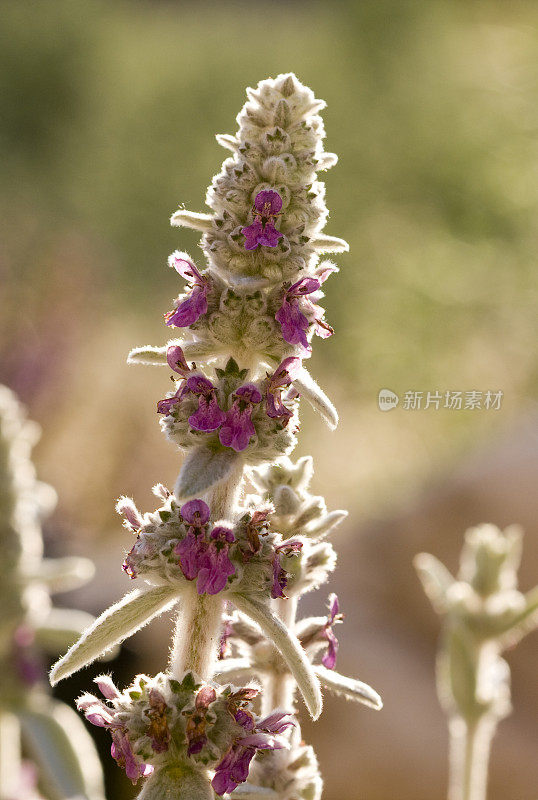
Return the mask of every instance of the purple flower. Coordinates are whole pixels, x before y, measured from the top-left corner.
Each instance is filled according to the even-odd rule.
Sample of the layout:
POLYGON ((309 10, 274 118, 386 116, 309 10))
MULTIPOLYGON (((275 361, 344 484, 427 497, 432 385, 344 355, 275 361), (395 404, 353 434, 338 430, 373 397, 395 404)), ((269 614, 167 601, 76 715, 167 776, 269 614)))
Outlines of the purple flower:
POLYGON ((182 394, 182 389, 180 388, 172 397, 161 399, 157 404, 157 412, 164 414, 170 414, 171 410, 175 404, 181 400, 182 394))
POLYGON ((234 394, 232 406, 225 416, 219 435, 220 442, 225 446, 230 447, 237 452, 244 450, 248 445, 251 438, 256 432, 251 419, 252 412, 254 404, 261 402, 262 396, 260 392, 254 384, 247 384, 238 388, 234 394))
POLYGON ((181 327, 189 327, 208 311, 207 295, 211 285, 207 277, 202 276, 193 263, 175 253, 169 259, 170 265, 175 267, 178 273, 188 281, 192 287, 191 294, 173 310, 165 315, 165 321, 168 326, 181 327))
POLYGON ((221 795, 232 792, 241 783, 247 780, 251 761, 254 756, 256 751, 254 747, 244 747, 239 743, 235 743, 227 752, 217 767, 211 783, 216 794, 221 795))
POLYGON ((167 350, 167 362, 171 369, 184 377, 191 371, 186 361, 182 348, 178 345, 171 345, 167 350))
POLYGON ((195 700, 195 710, 184 712, 187 718, 186 729, 186 733, 188 745, 187 754, 190 756, 199 753, 203 748, 207 742, 206 727, 206 715, 210 704, 216 700, 216 692, 211 686, 204 686, 198 693, 195 700))
MULTIPOLYGON (((191 371, 186 361, 182 348, 178 345, 172 345, 167 350, 167 362, 171 369, 186 379, 191 371)), ((157 413, 169 414, 173 406, 180 401, 186 392, 185 381, 184 381, 173 396, 160 400, 157 404, 157 413)))
POLYGON ((278 552, 276 552, 273 558, 273 579, 271 593, 271 597, 274 599, 281 598, 285 598, 284 590, 287 585, 287 572, 282 568, 278 552))
POLYGON ((206 432, 217 430, 223 422, 225 417, 224 413, 220 408, 216 396, 216 389, 208 379, 201 375, 193 375, 187 379, 183 393, 191 392, 199 397, 199 403, 197 411, 189 417, 189 424, 193 429, 206 432))
POLYGON ((271 190, 263 190, 258 193, 255 199, 254 206, 255 210, 263 219, 278 215, 282 208, 282 200, 278 192, 271 190))
POLYGON ((250 250, 254 250, 260 245, 270 247, 275 247, 283 234, 275 228, 272 222, 273 218, 279 215, 282 207, 282 200, 280 196, 276 191, 270 190, 263 190, 257 194, 253 207, 254 221, 250 226, 244 227, 241 231, 245 236, 245 249, 250 250))
POLYGON ((179 556, 181 570, 187 580, 194 580, 198 575, 200 560, 207 547, 205 539, 205 526, 210 518, 210 510, 208 505, 200 499, 194 499, 182 505, 180 512, 183 519, 188 525, 187 536, 175 546, 174 553, 179 556))
POLYGON ((266 392, 266 412, 269 417, 277 419, 282 419, 283 424, 286 425, 293 414, 284 404, 281 397, 283 389, 289 387, 291 383, 301 366, 301 360, 296 357, 287 357, 279 366, 273 375, 269 377, 266 392))
POLYGON ((212 781, 212 787, 218 795, 233 792, 237 786, 247 780, 251 761, 257 750, 268 750, 281 749, 287 745, 277 740, 274 734, 281 734, 289 725, 294 725, 293 721, 286 719, 287 715, 277 712, 258 722, 252 733, 235 741, 216 768, 215 775, 212 781))
POLYGON ((152 773, 154 768, 150 765, 144 763, 135 757, 129 739, 121 728, 111 729, 112 742, 111 749, 111 754, 119 766, 125 769, 127 776, 135 785, 140 777, 145 777, 152 773))
POLYGON ((333 329, 323 320, 324 310, 306 297, 319 291, 323 282, 334 269, 332 267, 318 271, 317 277, 305 277, 295 283, 286 290, 281 306, 274 318, 279 322, 284 340, 291 344, 300 345, 306 353, 311 353, 311 346, 308 341, 306 334, 311 324, 314 324, 316 334, 325 339, 334 333, 333 329))
POLYGON ((179 558, 180 567, 184 576, 188 580, 193 580, 197 578, 201 559, 207 547, 207 545, 201 529, 198 529, 195 534, 195 529, 191 527, 188 531, 186 536, 174 548, 174 552, 179 558))
MULTIPOLYGON (((145 777, 153 772, 153 766, 144 763, 135 756, 130 742, 127 735, 125 725, 117 720, 113 709, 108 708, 103 702, 91 695, 83 695, 77 702, 77 707, 84 713, 86 718, 91 724, 108 729, 112 737, 111 754, 120 767, 124 768, 127 775, 134 784, 141 777, 145 777)), ((106 679, 98 679, 104 689, 104 694, 107 699, 113 699, 112 694, 117 691, 112 682, 106 679)))
POLYGON ((329 612, 326 623, 320 634, 321 638, 326 639, 328 643, 326 651, 322 658, 322 662, 325 667, 331 670, 335 668, 339 644, 337 639, 332 629, 333 625, 342 621, 343 616, 339 611, 339 602, 336 594, 332 593, 329 597, 329 612))
POLYGON ((210 518, 210 508, 202 499, 193 499, 184 504, 179 510, 184 521, 194 528, 200 528, 206 525, 210 518))
POLYGON ((225 588, 229 577, 235 574, 235 567, 228 557, 229 546, 235 539, 233 532, 229 529, 218 525, 212 531, 210 535, 210 541, 198 559, 198 570, 197 590, 198 594, 206 593, 212 595, 217 594, 225 588))

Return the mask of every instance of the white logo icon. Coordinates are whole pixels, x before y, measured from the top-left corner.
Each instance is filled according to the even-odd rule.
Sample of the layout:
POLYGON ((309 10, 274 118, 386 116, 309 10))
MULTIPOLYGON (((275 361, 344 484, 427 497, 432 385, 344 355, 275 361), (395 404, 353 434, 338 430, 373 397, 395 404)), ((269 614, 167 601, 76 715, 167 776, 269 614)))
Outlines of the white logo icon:
POLYGON ((389 411, 393 409, 397 406, 399 402, 399 398, 397 394, 388 389, 380 389, 378 396, 378 406, 381 411, 389 411))

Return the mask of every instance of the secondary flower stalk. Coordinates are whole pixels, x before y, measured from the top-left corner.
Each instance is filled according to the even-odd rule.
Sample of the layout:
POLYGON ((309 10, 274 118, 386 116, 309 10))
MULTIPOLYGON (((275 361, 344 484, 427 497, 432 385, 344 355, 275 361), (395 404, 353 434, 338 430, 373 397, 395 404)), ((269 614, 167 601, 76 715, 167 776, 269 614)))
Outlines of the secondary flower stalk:
POLYGON ((517 571, 521 555, 521 532, 516 525, 502 531, 492 525, 482 525, 466 532, 461 558, 459 575, 456 579, 434 556, 423 553, 416 557, 415 565, 424 589, 436 612, 441 615, 444 629, 439 651, 437 677, 439 699, 448 718, 450 738, 450 753, 449 800, 486 800, 489 752, 492 740, 499 722, 510 713, 510 669, 500 654, 507 648, 511 647, 538 623, 538 587, 524 595, 517 590, 517 571))

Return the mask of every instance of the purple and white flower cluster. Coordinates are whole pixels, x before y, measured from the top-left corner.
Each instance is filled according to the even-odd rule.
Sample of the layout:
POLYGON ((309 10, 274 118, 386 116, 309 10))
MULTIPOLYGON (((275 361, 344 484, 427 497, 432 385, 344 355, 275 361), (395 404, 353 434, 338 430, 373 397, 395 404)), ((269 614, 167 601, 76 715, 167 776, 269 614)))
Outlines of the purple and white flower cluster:
POLYGON ((280 749, 289 745, 279 736, 294 724, 287 713, 277 711, 260 719, 251 708, 259 690, 253 687, 215 686, 203 683, 189 671, 178 682, 161 673, 154 678, 139 675, 133 685, 121 693, 107 675, 95 679, 104 700, 87 693, 78 699, 77 705, 91 724, 108 729, 112 737, 111 754, 133 783, 149 775, 166 761, 179 765, 183 764, 213 771, 212 786, 217 795, 228 793, 247 780, 251 761, 257 751, 280 749))
POLYGON ((188 449, 205 441, 211 447, 229 448, 240 454, 249 448, 249 459, 264 459, 264 451, 275 439, 275 446, 285 451, 291 448, 294 442, 294 432, 285 430, 296 413, 296 392, 292 385, 293 379, 300 367, 300 359, 293 357, 286 358, 272 374, 268 374, 263 380, 255 382, 246 381, 247 371, 239 369, 235 361, 230 358, 224 370, 216 370, 216 380, 212 381, 192 365, 187 364, 182 348, 178 345, 171 345, 167 351, 167 361, 172 371, 181 376, 174 393, 158 402, 157 409, 163 416, 163 428, 178 446, 188 449))
POLYGON ((178 504, 173 495, 160 485, 156 490, 164 501, 163 506, 154 513, 141 515, 132 501, 125 497, 118 500, 117 509, 124 517, 126 528, 138 536, 135 543, 125 558, 123 566, 125 572, 133 579, 139 576, 157 584, 164 582, 180 583, 184 581, 195 582, 198 594, 216 595, 227 589, 275 598, 284 596, 290 582, 296 580, 295 574, 300 567, 303 546, 309 547, 309 543, 300 539, 285 540, 270 526, 271 508, 245 513, 235 525, 222 521, 211 522, 211 509, 202 499, 193 499, 182 505, 178 504))

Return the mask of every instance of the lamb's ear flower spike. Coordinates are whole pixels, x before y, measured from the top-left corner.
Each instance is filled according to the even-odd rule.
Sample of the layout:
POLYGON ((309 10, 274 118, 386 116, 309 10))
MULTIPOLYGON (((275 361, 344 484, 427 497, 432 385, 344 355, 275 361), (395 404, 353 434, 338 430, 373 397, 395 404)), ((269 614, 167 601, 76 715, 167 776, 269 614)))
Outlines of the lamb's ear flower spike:
POLYGON ((110 729, 114 757, 133 780, 144 780, 140 800, 209 800, 228 794, 253 800, 319 800, 322 785, 315 754, 303 741, 297 721, 292 719, 297 689, 314 719, 322 712, 321 686, 376 708, 382 706, 378 695, 365 684, 342 676, 334 670, 338 645, 332 626, 341 619, 335 594, 325 617, 296 620, 299 596, 325 582, 336 564, 335 550, 324 539, 346 515, 343 511, 327 512, 323 500, 308 493, 313 463, 304 458, 294 465, 288 458, 296 443, 300 397, 307 399, 333 428, 339 420, 334 406, 303 366, 315 332, 325 338, 332 332, 319 305, 322 284, 337 268, 330 261, 320 261, 320 253, 345 251, 347 243, 321 233, 328 215, 318 171, 336 164, 336 157, 323 151, 324 128, 318 112, 325 106, 290 73, 260 82, 239 115, 237 135, 217 138, 232 153, 207 191, 210 214, 179 210, 171 222, 201 231, 206 266, 195 265, 187 254, 175 251, 168 262, 190 284, 164 319, 176 337, 164 346, 135 348, 128 362, 166 366, 173 374, 174 388, 157 406, 163 433, 186 454, 172 493, 161 485, 155 490, 161 504, 158 510, 142 514, 124 497, 117 506, 134 541, 125 557, 124 571, 142 586, 107 611, 52 671, 55 680, 65 677, 169 607, 177 605, 177 620, 168 671, 152 679, 142 675, 123 693, 102 680, 99 684, 106 702, 85 695, 78 703, 90 722, 110 729), (263 496, 244 495, 248 477, 263 496), (235 680, 240 687, 217 683, 219 676, 235 680), (254 712, 254 699, 262 709, 259 717, 254 712))
POLYGON ((448 717, 450 737, 450 765, 449 800, 485 800, 490 746, 498 724, 511 711, 509 666, 501 656, 503 650, 514 645, 524 634, 538 625, 538 587, 524 595, 517 590, 517 571, 521 555, 521 533, 517 526, 508 527, 504 532, 492 525, 485 524, 466 531, 457 580, 434 556, 422 553, 415 557, 415 566, 424 589, 435 610, 442 617, 443 627, 437 663, 437 683, 440 702, 448 717))
POLYGON ((56 559, 44 559, 41 522, 54 508, 56 496, 51 487, 37 481, 30 452, 39 437, 39 427, 28 420, 14 393, 0 385, 0 539, 2 550, 0 565, 1 618, 0 633, 0 753, 0 797, 5 798, 39 798, 37 783, 47 798, 83 796, 87 800, 104 800, 103 779, 96 750, 79 717, 67 705, 52 699, 47 688, 42 648, 54 654, 70 645, 94 619, 85 612, 53 607, 49 594, 73 589, 91 579, 94 565, 86 559, 71 557, 56 559), (32 762, 20 762, 21 740, 32 762))

